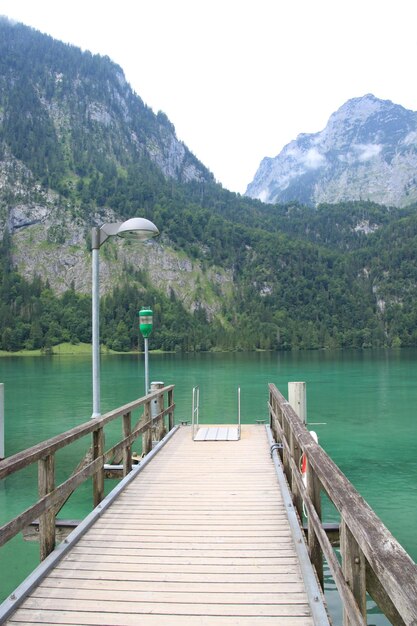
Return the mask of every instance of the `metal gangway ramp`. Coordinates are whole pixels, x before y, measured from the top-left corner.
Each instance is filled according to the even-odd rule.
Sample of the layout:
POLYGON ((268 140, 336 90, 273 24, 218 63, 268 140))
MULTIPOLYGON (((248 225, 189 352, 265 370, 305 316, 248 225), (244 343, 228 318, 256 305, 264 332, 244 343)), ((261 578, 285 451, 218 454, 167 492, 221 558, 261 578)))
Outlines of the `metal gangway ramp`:
POLYGON ((181 427, 140 471, 133 470, 126 478, 126 485, 114 500, 97 518, 83 534, 79 533, 72 548, 56 563, 5 623, 10 624, 185 626, 290 626, 327 625, 328 621, 321 592, 306 552, 305 540, 293 524, 295 514, 291 499, 274 464, 268 428, 258 425, 242 425, 240 440, 234 441, 214 441, 201 445, 191 437, 190 426, 181 427))
POLYGON ((233 424, 207 425, 209 424, 201 425, 199 421, 200 389, 198 385, 193 388, 192 403, 192 420, 191 427, 192 437, 194 441, 236 441, 240 439, 241 433, 241 398, 240 387, 238 388, 237 397, 237 424, 233 424))

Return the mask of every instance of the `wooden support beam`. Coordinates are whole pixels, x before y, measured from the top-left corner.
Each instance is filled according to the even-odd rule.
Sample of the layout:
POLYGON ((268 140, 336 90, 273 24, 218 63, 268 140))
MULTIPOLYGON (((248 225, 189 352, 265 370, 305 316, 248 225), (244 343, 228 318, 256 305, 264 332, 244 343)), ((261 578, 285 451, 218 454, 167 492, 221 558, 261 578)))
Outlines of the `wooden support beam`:
POLYGON ((384 589, 368 562, 366 560, 366 583, 368 592, 380 609, 387 617, 391 624, 395 624, 395 626, 406 626, 406 622, 402 618, 398 611, 384 589))
POLYGON ((174 412, 173 408, 174 404, 173 399, 173 388, 171 388, 168 392, 168 407, 172 407, 169 412, 168 415, 168 426, 169 432, 174 426, 174 412))
MULTIPOLYGON (((56 543, 60 543, 77 527, 81 520, 59 519, 55 519, 55 537, 56 543)), ((40 540, 39 523, 39 519, 32 522, 32 523, 23 529, 22 533, 25 541, 36 542, 40 540)))
MULTIPOLYGON (((125 476, 131 471, 132 465, 132 458, 131 445, 128 444, 124 447, 123 452, 123 476, 125 476)), ((128 438, 131 433, 131 412, 127 412, 123 417, 123 435, 124 439, 128 438)))
POLYGON ((93 475, 93 506, 96 507, 101 502, 104 497, 104 431, 102 427, 93 432, 93 459, 96 460, 102 459, 100 466, 93 475))
MULTIPOLYGON (((317 536, 311 523, 310 519, 308 519, 308 545, 310 558, 315 568, 322 589, 324 589, 323 556, 322 550, 317 536)), ((322 520, 321 491, 321 483, 313 469, 309 466, 307 480, 307 493, 312 502, 319 519, 322 520)))
MULTIPOLYGON (((326 534, 332 546, 337 547, 340 545, 340 527, 339 523, 326 522, 322 523, 322 527, 326 534)), ((303 523, 303 529, 305 534, 308 541, 308 523, 303 523)))
MULTIPOLYGON (((39 521, 40 561, 44 560, 55 548, 55 513, 52 507, 41 515, 39 521)), ((55 455, 51 454, 38 461, 38 486, 39 498, 43 498, 55 490, 55 455)))
POLYGON ((144 424, 148 426, 147 430, 143 432, 142 439, 142 451, 145 455, 149 453, 152 449, 152 424, 150 420, 151 415, 150 406, 149 400, 145 405, 144 409, 143 420, 144 424))
MULTIPOLYGON (((365 620, 367 615, 366 606, 366 586, 365 563, 365 558, 348 526, 342 517, 340 529, 340 548, 342 559, 342 570, 346 581, 352 591, 359 609, 365 620)), ((344 615, 344 626, 351 626, 352 623, 345 610, 344 615)))

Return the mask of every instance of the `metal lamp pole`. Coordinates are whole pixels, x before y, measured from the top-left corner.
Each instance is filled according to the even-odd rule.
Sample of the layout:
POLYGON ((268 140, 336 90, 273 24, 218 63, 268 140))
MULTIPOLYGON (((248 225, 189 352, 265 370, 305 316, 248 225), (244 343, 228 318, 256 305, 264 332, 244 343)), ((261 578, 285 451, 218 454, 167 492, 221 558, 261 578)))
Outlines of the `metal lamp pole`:
POLYGON ((132 218, 123 222, 118 222, 105 224, 100 227, 93 227, 91 232, 92 244, 92 382, 93 406, 92 419, 101 416, 100 407, 100 350, 99 327, 99 250, 101 246, 109 237, 114 236, 142 241, 155 237, 159 234, 157 227, 150 221, 144 218, 132 218))
POLYGON ((92 229, 92 377, 93 407, 92 418, 100 417, 100 377, 99 334, 99 265, 100 229, 94 226, 92 229))

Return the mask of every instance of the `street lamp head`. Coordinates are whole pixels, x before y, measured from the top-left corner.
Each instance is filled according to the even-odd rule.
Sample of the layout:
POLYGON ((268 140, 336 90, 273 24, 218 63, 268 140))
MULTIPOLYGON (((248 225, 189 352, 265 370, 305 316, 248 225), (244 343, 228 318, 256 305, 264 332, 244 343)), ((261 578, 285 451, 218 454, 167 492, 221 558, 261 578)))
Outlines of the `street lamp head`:
POLYGON ((144 241, 159 235, 159 230, 151 221, 145 218, 137 217, 126 220, 120 225, 117 231, 118 236, 126 239, 144 241))
POLYGON ((101 246, 109 237, 118 236, 139 241, 144 241, 157 236, 159 232, 156 226, 150 221, 144 218, 135 217, 122 222, 116 222, 104 224, 100 227, 94 226, 91 232, 92 266, 92 368, 93 390, 93 413, 92 417, 96 417, 100 416, 100 357, 99 334, 99 250, 101 246))
POLYGON ((100 227, 92 227, 92 249, 98 250, 101 246, 109 237, 116 236, 131 240, 144 241, 157 236, 159 232, 156 226, 149 220, 145 218, 135 217, 122 222, 105 223, 100 227))

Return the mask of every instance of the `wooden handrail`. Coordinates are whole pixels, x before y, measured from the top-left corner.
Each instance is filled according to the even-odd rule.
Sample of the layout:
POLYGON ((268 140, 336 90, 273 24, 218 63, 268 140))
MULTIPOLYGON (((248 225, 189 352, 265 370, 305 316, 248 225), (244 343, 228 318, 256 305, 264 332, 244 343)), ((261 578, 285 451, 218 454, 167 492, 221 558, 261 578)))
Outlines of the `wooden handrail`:
POLYGON ((104 464, 119 454, 123 459, 123 476, 132 469, 131 446, 140 435, 147 438, 143 443, 144 452, 149 452, 152 446, 152 429, 157 424, 156 437, 162 438, 164 431, 161 425, 167 415, 169 430, 174 426, 174 409, 173 394, 174 384, 152 392, 145 396, 73 428, 61 434, 39 443, 26 450, 17 453, 0 461, 0 480, 9 476, 37 462, 39 470, 38 486, 39 490, 38 500, 24 511, 0 527, 0 546, 2 546, 32 522, 39 518, 40 557, 42 561, 55 548, 55 515, 74 491, 89 478, 93 477, 93 505, 97 506, 104 497, 104 464), (88 435, 93 435, 89 449, 70 477, 60 484, 55 486, 55 452, 88 435), (104 447, 104 428, 110 423, 122 416, 122 439, 106 451, 104 447), (131 412, 144 406, 144 414, 141 420, 131 429, 131 412), (157 414, 151 417, 150 405, 153 400, 157 400, 157 405, 163 409, 157 414), (169 406, 164 410, 163 395, 167 394, 169 406))
POLYGON ((276 441, 283 444, 283 465, 297 506, 297 497, 300 493, 308 513, 308 538, 311 557, 321 579, 320 564, 324 554, 342 598, 352 596, 345 593, 344 584, 353 592, 357 608, 345 606, 345 624, 364 623, 354 620, 352 612, 358 610, 366 620, 366 591, 370 594, 383 612, 396 626, 417 624, 417 566, 337 466, 316 442, 290 405, 274 385, 269 384, 270 422, 276 441), (341 519, 341 547, 342 565, 340 569, 330 543, 322 530, 320 506, 320 490, 324 491, 339 512, 341 519), (308 466, 308 489, 304 485, 295 456, 299 457, 302 452, 306 455, 308 466))
POLYGON ((141 398, 124 405, 97 418, 92 419, 63 433, 4 459, 0 463, 0 479, 1 479, 37 461, 45 456, 49 455, 83 437, 101 428, 118 417, 128 413, 148 403, 162 394, 170 392, 174 388, 174 384, 151 393, 141 398))

